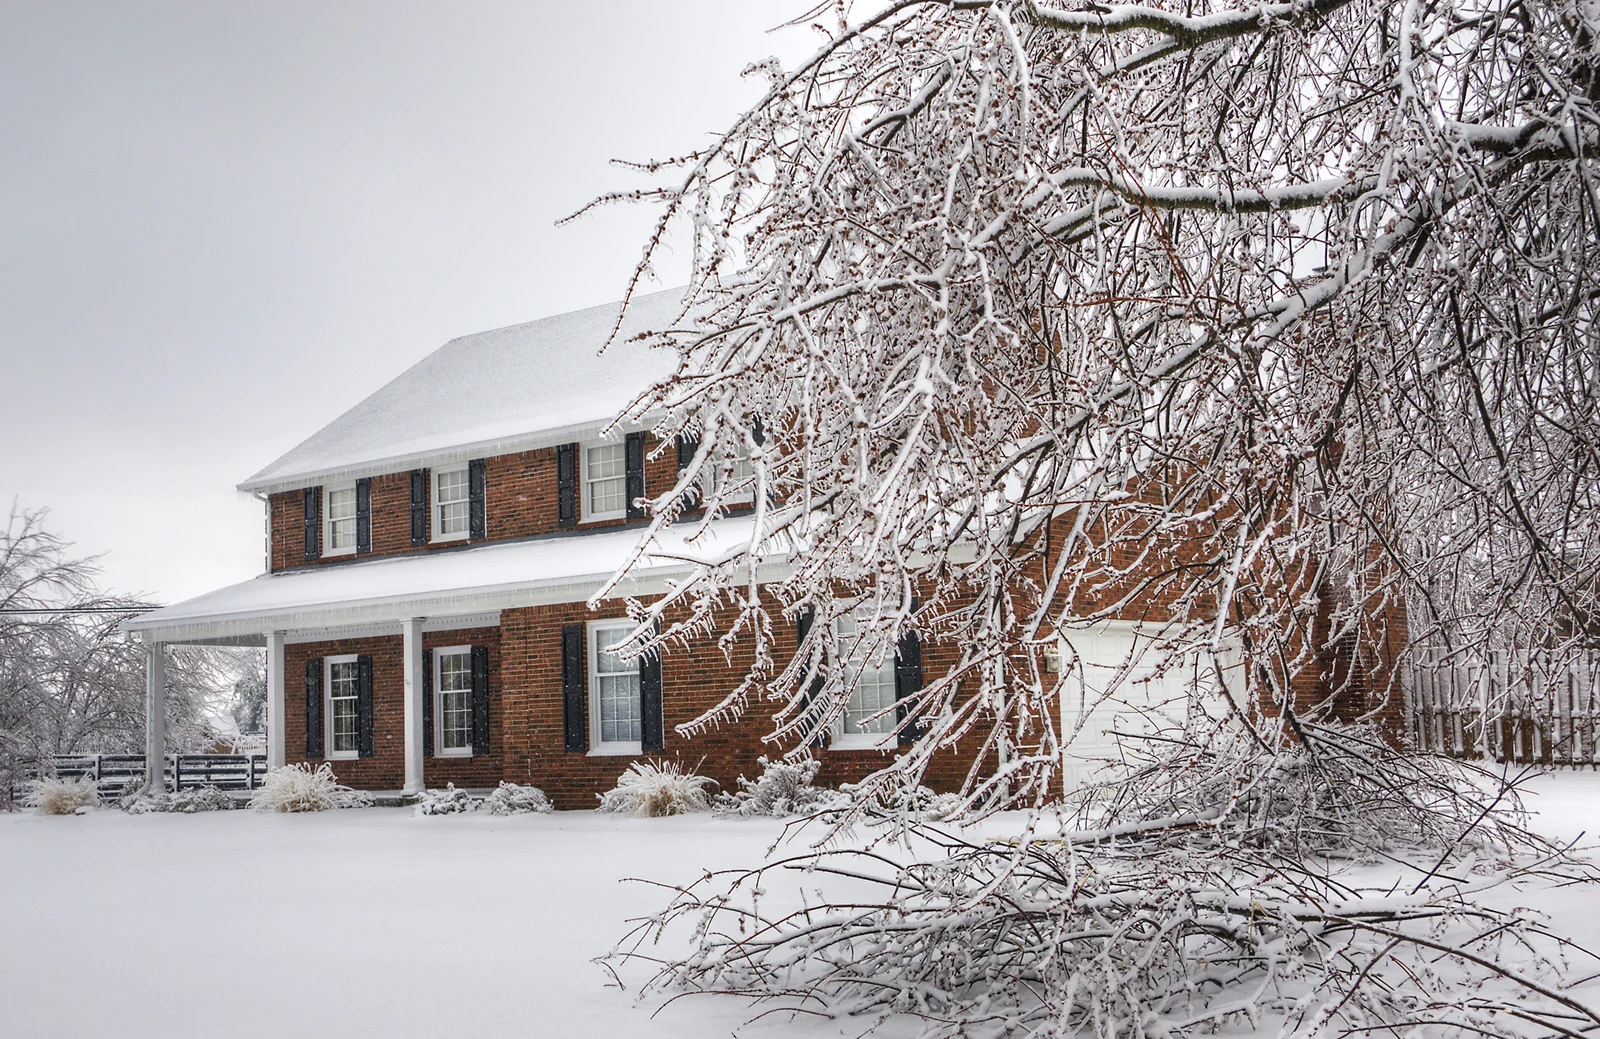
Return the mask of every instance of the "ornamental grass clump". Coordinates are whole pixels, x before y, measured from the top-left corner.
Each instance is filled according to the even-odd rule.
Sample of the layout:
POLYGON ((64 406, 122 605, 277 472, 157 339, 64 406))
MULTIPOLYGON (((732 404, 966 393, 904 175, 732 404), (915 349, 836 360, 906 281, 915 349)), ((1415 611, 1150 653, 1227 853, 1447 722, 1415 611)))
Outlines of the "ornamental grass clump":
POLYGON ((31 786, 24 803, 39 815, 73 815, 98 805, 97 785, 92 778, 85 776, 74 779, 56 778, 45 778, 35 781, 31 786))
POLYGON ((373 802, 371 795, 350 788, 339 783, 330 765, 325 763, 313 768, 308 762, 273 769, 267 775, 261 787, 250 800, 250 806, 257 811, 295 813, 370 806, 373 802))
POLYGON ((684 771, 676 761, 649 762, 636 762, 620 776, 614 789, 600 795, 599 811, 641 817, 660 817, 710 811, 712 804, 712 789, 717 785, 715 780, 684 771))

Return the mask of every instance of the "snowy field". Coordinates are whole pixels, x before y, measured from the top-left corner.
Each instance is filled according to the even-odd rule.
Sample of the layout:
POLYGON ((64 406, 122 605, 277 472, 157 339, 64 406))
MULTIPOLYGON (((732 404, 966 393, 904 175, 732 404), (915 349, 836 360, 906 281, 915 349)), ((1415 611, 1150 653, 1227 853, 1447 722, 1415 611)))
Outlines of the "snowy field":
MULTIPOLYGON (((363 1036, 715 1037, 728 1035, 754 1012, 736 1000, 697 996, 659 1010, 609 986, 609 974, 592 963, 625 931, 625 920, 660 907, 663 893, 624 878, 685 881, 710 868, 755 862, 782 830, 778 821, 694 817, 640 821, 579 813, 514 817, 414 817, 404 809, 370 809, 306 816, 266 816, 248 812, 129 816, 113 810, 66 818, 0 813, 0 1037, 61 1037, 100 1033, 128 1037, 348 1035, 363 1036)), ((1571 840, 1600 820, 1600 773, 1540 776, 1529 800, 1548 836, 1571 840)), ((1585 944, 1600 948, 1600 916, 1594 891, 1576 887, 1504 895, 1543 911, 1585 944)), ((741 1030, 749 1036, 858 1036, 864 1022, 770 1019, 741 1030)))

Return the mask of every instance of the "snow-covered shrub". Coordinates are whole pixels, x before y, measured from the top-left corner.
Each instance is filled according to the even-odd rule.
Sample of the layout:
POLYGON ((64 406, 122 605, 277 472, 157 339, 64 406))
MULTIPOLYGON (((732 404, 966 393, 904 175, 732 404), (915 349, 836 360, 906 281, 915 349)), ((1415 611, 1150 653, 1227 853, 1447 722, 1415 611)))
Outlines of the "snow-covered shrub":
POLYGON ((416 804, 414 814, 418 816, 465 814, 475 812, 482 804, 482 800, 471 796, 466 790, 455 788, 452 782, 444 789, 430 789, 423 792, 416 804))
POLYGON ((553 811, 553 805, 543 791, 537 787, 501 782, 498 788, 479 804, 479 810, 494 815, 543 814, 553 811))
POLYGON ((790 762, 780 760, 770 761, 763 757, 758 760, 763 772, 754 780, 739 776, 737 792, 717 797, 714 809, 718 814, 781 817, 803 815, 844 807, 849 801, 848 795, 840 791, 813 785, 822 762, 813 758, 790 762))
POLYGON ((270 770, 261 787, 250 799, 250 806, 258 811, 285 812, 307 812, 368 806, 373 803, 371 795, 350 788, 339 783, 330 765, 325 763, 314 768, 307 762, 270 770))
POLYGON ((685 771, 674 761, 651 762, 641 761, 633 764, 620 776, 614 789, 601 795, 599 811, 645 817, 657 817, 709 811, 711 805, 711 789, 717 785, 714 780, 685 771))
POLYGON ((24 803, 40 815, 76 815, 80 809, 92 808, 98 805, 97 785, 92 778, 85 776, 74 779, 54 778, 43 778, 32 782, 24 803))
POLYGON ((119 798, 119 805, 130 814, 141 814, 170 812, 188 814, 230 810, 236 807, 237 801, 226 792, 211 785, 170 794, 160 793, 147 796, 125 796, 119 798))

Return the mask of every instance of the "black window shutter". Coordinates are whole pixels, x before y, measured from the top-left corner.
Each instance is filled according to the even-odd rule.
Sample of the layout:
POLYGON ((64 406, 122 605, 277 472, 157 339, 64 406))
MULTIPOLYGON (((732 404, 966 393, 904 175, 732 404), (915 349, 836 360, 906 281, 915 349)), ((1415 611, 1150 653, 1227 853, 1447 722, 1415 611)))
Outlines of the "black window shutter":
MULTIPOLYGON (((689 468, 699 447, 698 439, 681 435, 677 439, 676 445, 677 463, 677 471, 680 477, 685 470, 689 468)), ((684 500, 684 508, 691 511, 700 508, 700 496, 697 489, 685 495, 684 500)))
POLYGON ((577 444, 564 444, 557 447, 558 511, 558 526, 565 528, 575 527, 577 520, 577 493, 576 454, 577 444))
POLYGON ((315 559, 320 556, 320 542, 321 524, 320 520, 321 486, 304 488, 303 495, 304 534, 304 558, 315 559))
POLYGON ((766 437, 763 423, 759 416, 753 419, 751 430, 753 442, 757 445, 764 445, 766 437))
MULTIPOLYGON (((902 702, 897 711, 897 722, 905 723, 908 708, 903 701, 921 691, 923 684, 922 656, 920 638, 916 631, 908 630, 902 634, 898 646, 895 665, 896 699, 902 702)), ((898 732, 897 741, 901 746, 913 743, 921 734, 921 725, 914 718, 910 723, 902 724, 898 732)))
MULTIPOLYGON (((797 647, 803 645, 813 625, 815 613, 811 607, 805 607, 797 616, 797 647)), ((823 677, 820 672, 812 681, 804 696, 807 717, 811 715, 815 704, 822 693, 823 677)), ((827 746, 827 734, 819 727, 809 744, 812 748, 821 748, 827 746)))
POLYGON ((625 468, 626 518, 631 519, 643 518, 645 514, 644 506, 639 500, 645 496, 644 447, 645 434, 641 432, 627 434, 625 441, 625 468))
POLYGON ((362 655, 357 658, 358 757, 370 757, 374 754, 373 731, 373 664, 371 656, 362 655))
POLYGON ((371 552, 371 482, 369 477, 356 480, 356 554, 366 554, 371 552))
POLYGON ((659 650, 655 649, 640 659, 641 723, 641 748, 644 753, 659 753, 664 751, 664 726, 661 657, 659 650))
POLYGON ((486 646, 472 646, 471 651, 472 712, 472 742, 474 755, 488 754, 489 749, 489 683, 488 650, 486 646))
POLYGON ((434 756, 434 748, 435 744, 433 727, 434 723, 433 667, 433 651, 424 650, 422 664, 423 736, 423 756, 434 756))
POLYGON ((306 758, 311 761, 323 757, 323 658, 311 658, 306 661, 305 678, 306 707, 305 716, 306 758))
POLYGON ((426 544, 428 537, 428 469, 418 469, 410 472, 410 539, 412 547, 426 544))
POLYGON ((563 703, 565 750, 571 753, 587 752, 584 640, 584 625, 580 623, 563 626, 561 636, 561 645, 563 680, 563 703))
POLYGON ((468 462, 469 488, 469 540, 481 540, 486 538, 486 507, 485 503, 486 483, 485 463, 483 459, 475 459, 468 462))

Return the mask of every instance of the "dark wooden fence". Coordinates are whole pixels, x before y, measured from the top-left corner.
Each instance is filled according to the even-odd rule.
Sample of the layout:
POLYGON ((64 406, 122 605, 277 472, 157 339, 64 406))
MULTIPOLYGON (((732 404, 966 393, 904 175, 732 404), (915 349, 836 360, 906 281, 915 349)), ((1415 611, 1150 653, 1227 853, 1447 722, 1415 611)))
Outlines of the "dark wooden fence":
POLYGON ((1523 652, 1504 651, 1489 654, 1487 658, 1422 658, 1409 669, 1408 696, 1409 731, 1416 748, 1453 757, 1523 764, 1600 766, 1600 651, 1591 651, 1556 665, 1523 652))
MULTIPOLYGON (((225 790, 251 791, 259 786, 267 771, 267 760, 265 754, 170 754, 164 756, 164 776, 166 789, 176 791, 210 786, 225 790)), ((91 777, 102 795, 114 795, 132 778, 143 777, 145 770, 145 755, 58 755, 54 760, 55 775, 64 778, 91 777)))

